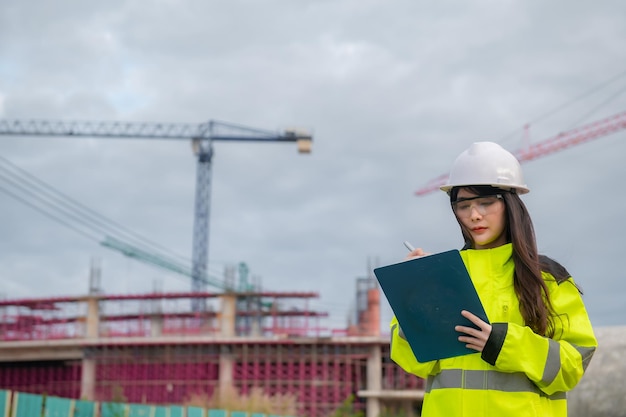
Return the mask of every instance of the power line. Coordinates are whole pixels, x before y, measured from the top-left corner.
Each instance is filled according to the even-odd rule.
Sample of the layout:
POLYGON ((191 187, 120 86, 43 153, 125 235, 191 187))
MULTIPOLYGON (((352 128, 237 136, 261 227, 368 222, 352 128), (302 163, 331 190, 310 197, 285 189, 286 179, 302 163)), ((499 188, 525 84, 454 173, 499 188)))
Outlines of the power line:
POLYGON ((58 222, 82 235, 88 238, 97 242, 100 240, 96 235, 91 235, 69 223, 64 220, 56 215, 52 214, 47 211, 16 194, 2 186, 0 186, 0 190, 19 201, 34 209, 47 217, 52 219, 58 222))
MULTIPOLYGON (((23 181, 13 173, 9 172, 4 173, 0 172, 0 176, 8 185, 15 190, 11 193, 5 188, 3 188, 9 195, 29 205, 31 207, 42 213, 47 214, 53 219, 60 220, 62 216, 70 219, 71 223, 64 219, 63 224, 67 226, 71 225, 73 230, 79 230, 77 224, 81 225, 83 229, 86 228, 92 232, 102 232, 100 228, 89 225, 87 221, 81 217, 80 213, 74 212, 69 209, 50 200, 50 196, 46 195, 44 190, 30 187, 31 184, 23 181), (51 209, 57 213, 56 215, 51 215, 51 209), (30 199, 26 201, 25 195, 30 199)), ((92 234, 94 241, 99 239, 92 234)), ((0 169, 5 169, 5 167, 0 166, 0 169)))
POLYGON ((120 240, 131 240, 136 247, 147 252, 157 250, 154 254, 183 269, 189 269, 191 261, 187 260, 160 245, 149 240, 114 221, 100 214, 54 188, 50 185, 22 169, 5 158, 0 156, 0 178, 6 186, 0 186, 0 190, 11 197, 53 220, 89 239, 102 244, 103 236, 124 236, 120 240), (170 258, 184 259, 182 264, 180 260, 170 258))
POLYGON ((571 130, 577 125, 578 125, 585 121, 595 113, 601 108, 618 97, 620 95, 626 91, 626 86, 624 86, 592 109, 583 116, 579 118, 578 122, 570 127, 571 130))
MULTIPOLYGON (((542 121, 559 112, 579 101, 596 93, 620 79, 626 76, 626 69, 611 78, 594 86, 588 90, 558 106, 532 119, 524 125, 505 135, 497 142, 500 143, 504 142, 513 136, 518 134, 520 130, 527 126, 535 124, 542 121)), ((573 126, 573 127, 580 123, 589 117, 601 107, 611 101, 624 92, 626 87, 620 89, 603 102, 577 121, 573 126)))
POLYGON ((170 256, 176 257, 189 262, 190 260, 183 257, 162 246, 147 239, 99 213, 89 208, 14 164, 5 158, 0 157, 0 163, 4 163, 5 167, 0 164, 0 169, 4 169, 11 178, 14 184, 23 191, 30 194, 38 200, 49 203, 51 207, 61 210, 84 224, 90 222, 105 234, 119 234, 124 236, 126 240, 131 240, 147 246, 157 250, 169 252, 170 256))
POLYGON ((614 82, 618 80, 626 75, 626 69, 612 78, 597 85, 568 101, 564 103, 536 118, 528 122, 528 124, 534 124, 547 118, 553 115, 575 103, 601 90, 614 82))

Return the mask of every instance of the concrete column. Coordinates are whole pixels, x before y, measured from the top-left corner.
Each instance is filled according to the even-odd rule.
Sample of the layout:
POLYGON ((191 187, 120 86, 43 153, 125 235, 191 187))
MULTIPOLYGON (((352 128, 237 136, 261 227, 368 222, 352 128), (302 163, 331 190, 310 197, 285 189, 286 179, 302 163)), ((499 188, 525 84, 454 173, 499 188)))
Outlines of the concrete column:
POLYGON ((163 317, 159 315, 153 314, 150 319, 150 329, 151 337, 157 337, 162 335, 163 327, 163 317))
MULTIPOLYGON (((96 363, 94 359, 90 358, 85 356, 82 360, 81 373, 81 391, 80 395, 83 400, 94 401, 95 393, 96 369, 96 363)), ((87 300, 87 307, 86 328, 85 337, 90 338, 99 338, 99 299, 96 297, 89 297, 87 300)))
MULTIPOLYGON (((370 348, 370 351, 367 361, 367 385, 366 390, 372 392, 380 392, 382 388, 382 359, 381 348, 379 345, 375 345, 370 348)), ((378 417, 381 412, 380 400, 377 396, 367 397, 366 408, 366 417, 378 417)))
POLYGON ((250 336, 256 337, 260 337, 262 336, 261 323, 260 321, 255 318, 254 318, 251 324, 251 327, 250 336))
POLYGON ((90 358, 83 358, 82 361, 81 386, 80 396, 81 400, 94 401, 95 393, 96 364, 95 360, 90 358))
POLYGON ((378 287, 368 290, 367 298, 368 300, 368 314, 369 312, 367 335, 379 337, 380 335, 380 324, 381 320, 380 309, 380 291, 378 287))
POLYGON ((235 336, 235 327, 236 305, 236 296, 233 294, 226 294, 226 293, 221 296, 221 310, 219 315, 220 335, 222 336, 231 337, 235 336))
POLYGON ((88 297, 87 300, 87 307, 86 328, 86 332, 85 336, 88 338, 97 338, 99 335, 99 299, 96 297, 88 297))
POLYGON ((223 394, 230 392, 234 386, 233 381, 234 358, 228 346, 222 346, 221 349, 219 359, 219 379, 218 384, 219 392, 223 394))

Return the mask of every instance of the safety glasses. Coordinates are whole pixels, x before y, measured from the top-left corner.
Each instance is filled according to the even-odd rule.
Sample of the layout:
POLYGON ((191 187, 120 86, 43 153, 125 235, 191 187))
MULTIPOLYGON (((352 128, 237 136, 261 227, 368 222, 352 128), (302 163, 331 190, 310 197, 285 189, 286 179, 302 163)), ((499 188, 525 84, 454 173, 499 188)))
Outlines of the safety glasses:
POLYGON ((494 212, 498 208, 497 201, 503 199, 502 195, 498 194, 497 195, 487 196, 480 196, 460 199, 452 203, 453 210, 458 217, 467 218, 471 216, 473 208, 481 215, 486 215, 494 212))

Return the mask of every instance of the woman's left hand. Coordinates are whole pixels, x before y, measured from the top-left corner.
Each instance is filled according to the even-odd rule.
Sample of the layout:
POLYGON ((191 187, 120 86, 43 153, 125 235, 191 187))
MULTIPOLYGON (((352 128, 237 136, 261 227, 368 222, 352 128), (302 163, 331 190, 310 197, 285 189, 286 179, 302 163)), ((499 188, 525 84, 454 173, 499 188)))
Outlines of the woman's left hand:
POLYGON ((460 333, 464 333, 466 335, 459 336, 458 339, 461 342, 466 343, 466 347, 477 351, 481 353, 491 333, 492 326, 470 312, 465 310, 460 313, 466 318, 476 325, 479 329, 459 325, 455 326, 455 330, 460 333))

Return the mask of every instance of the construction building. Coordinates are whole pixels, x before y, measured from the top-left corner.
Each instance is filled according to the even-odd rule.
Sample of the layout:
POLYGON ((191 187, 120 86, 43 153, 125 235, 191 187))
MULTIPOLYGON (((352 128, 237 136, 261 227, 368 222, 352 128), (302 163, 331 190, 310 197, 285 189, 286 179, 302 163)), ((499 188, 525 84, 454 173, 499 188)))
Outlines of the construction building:
POLYGON ((297 416, 321 417, 330 415, 347 400, 352 399, 354 407, 372 417, 401 408, 409 416, 418 411, 422 396, 423 381, 403 371, 389 359, 389 336, 380 334, 380 293, 374 279, 357 280, 357 309, 355 321, 344 330, 329 331, 318 324, 327 313, 311 311, 307 306, 317 293, 280 292, 168 293, 109 295, 96 292, 82 297, 70 297, 0 300, 0 388, 25 392, 96 401, 121 401, 150 404, 184 404, 194 398, 208 398, 232 388, 245 397, 256 389, 271 397, 293 398, 297 416), (194 299, 207 303, 203 311, 194 311, 194 299))

